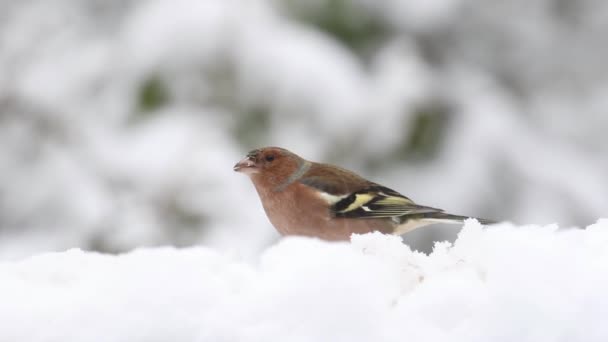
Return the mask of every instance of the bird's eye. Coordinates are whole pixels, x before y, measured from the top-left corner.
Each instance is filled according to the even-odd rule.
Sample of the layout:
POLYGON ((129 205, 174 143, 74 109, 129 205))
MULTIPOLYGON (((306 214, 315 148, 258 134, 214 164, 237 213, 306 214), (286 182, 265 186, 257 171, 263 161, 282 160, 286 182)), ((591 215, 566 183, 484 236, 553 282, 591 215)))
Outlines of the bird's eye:
POLYGON ((265 155, 265 160, 268 162, 272 162, 275 158, 275 156, 273 155, 267 155, 266 157, 265 155))

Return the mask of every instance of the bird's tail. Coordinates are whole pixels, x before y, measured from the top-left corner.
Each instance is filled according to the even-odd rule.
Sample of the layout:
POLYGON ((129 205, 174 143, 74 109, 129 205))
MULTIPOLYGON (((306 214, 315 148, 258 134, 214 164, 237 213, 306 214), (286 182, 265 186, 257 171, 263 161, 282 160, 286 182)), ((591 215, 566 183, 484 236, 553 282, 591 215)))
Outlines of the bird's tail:
POLYGON ((489 225, 497 223, 497 222, 491 220, 480 218, 450 214, 442 212, 433 212, 424 214, 423 221, 435 223, 460 224, 464 222, 467 219, 471 218, 475 219, 483 225, 489 225))

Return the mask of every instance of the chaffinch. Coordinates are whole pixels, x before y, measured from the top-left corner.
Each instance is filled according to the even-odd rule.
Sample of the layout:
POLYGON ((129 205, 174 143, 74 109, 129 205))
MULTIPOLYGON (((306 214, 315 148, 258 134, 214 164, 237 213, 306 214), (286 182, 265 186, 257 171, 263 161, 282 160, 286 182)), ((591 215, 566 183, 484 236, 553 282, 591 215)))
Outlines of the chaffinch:
MULTIPOLYGON (((234 166, 234 170, 248 175, 254 184, 268 218, 275 228, 283 235, 299 235, 316 237, 327 240, 348 240, 353 233, 361 234, 376 231, 388 234, 400 235, 429 224, 438 223, 461 223, 469 217, 449 214, 440 209, 419 205, 396 191, 365 179, 351 171, 332 165, 308 161, 285 149, 276 147, 266 147, 250 151, 246 157, 234 166)), ((494 222, 482 219, 476 219, 483 224, 489 224, 494 222)))

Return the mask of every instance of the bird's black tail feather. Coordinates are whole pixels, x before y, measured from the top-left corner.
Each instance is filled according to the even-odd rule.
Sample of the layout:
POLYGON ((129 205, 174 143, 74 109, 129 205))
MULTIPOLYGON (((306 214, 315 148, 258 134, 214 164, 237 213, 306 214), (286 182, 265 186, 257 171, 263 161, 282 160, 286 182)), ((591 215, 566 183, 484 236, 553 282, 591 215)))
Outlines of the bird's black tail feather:
POLYGON ((423 220, 431 221, 439 223, 447 223, 456 224, 463 223, 467 219, 471 218, 475 219, 483 225, 489 225, 497 223, 496 221, 480 218, 450 214, 442 212, 433 212, 424 214, 423 220))

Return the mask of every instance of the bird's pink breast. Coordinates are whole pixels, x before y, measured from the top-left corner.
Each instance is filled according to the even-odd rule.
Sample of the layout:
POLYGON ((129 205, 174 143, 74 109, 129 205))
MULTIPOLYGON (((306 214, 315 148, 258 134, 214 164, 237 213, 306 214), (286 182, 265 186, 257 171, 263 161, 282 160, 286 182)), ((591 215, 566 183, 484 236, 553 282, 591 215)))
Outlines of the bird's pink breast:
POLYGON ((359 219, 335 218, 331 216, 327 203, 316 193, 314 189, 299 183, 294 183, 284 190, 279 192, 269 191, 257 187, 264 208, 269 219, 275 228, 283 235, 295 235, 316 237, 327 240, 349 240, 353 233, 361 234, 376 231, 387 233, 393 233, 394 225, 391 221, 383 219, 359 219))

